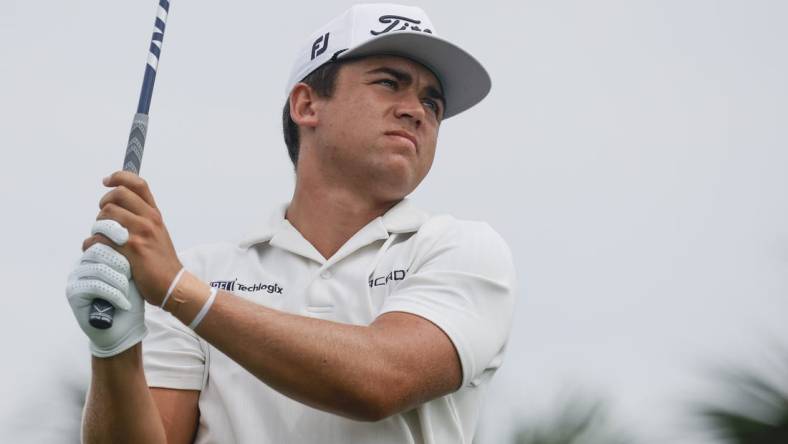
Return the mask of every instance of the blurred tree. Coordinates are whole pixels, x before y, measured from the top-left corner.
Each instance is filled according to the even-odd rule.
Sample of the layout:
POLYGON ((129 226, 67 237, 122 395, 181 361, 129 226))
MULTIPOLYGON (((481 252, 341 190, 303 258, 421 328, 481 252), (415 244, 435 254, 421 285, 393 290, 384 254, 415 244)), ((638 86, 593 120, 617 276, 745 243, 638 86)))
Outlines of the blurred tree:
POLYGON ((565 402, 550 419, 536 423, 519 425, 511 441, 514 444, 631 444, 637 442, 626 433, 619 430, 608 419, 608 408, 606 402, 585 396, 575 395, 565 402))
POLYGON ((717 437, 730 444, 788 444, 788 392, 786 388, 788 380, 788 353, 782 350, 782 362, 776 378, 770 378, 765 370, 727 370, 720 373, 724 391, 731 397, 730 405, 726 406, 702 404, 698 409, 702 417, 717 437))

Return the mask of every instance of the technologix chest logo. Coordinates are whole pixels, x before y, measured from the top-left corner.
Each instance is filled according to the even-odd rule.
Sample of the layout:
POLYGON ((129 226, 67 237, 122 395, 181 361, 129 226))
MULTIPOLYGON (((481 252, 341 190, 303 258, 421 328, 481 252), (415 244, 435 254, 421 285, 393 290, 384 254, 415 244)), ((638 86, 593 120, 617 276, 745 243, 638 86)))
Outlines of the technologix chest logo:
POLYGON ((263 291, 271 294, 275 293, 279 294, 283 294, 283 288, 277 283, 254 283, 250 284, 239 282, 237 278, 233 280, 213 281, 210 282, 210 286, 218 289, 230 291, 255 292, 259 292, 263 291))

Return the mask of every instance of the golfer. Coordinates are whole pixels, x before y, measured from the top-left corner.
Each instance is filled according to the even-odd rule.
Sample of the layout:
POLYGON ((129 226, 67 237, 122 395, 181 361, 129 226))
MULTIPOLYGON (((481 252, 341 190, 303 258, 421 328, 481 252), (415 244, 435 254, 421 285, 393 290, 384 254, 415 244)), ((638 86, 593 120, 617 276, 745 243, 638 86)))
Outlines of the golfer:
MULTIPOLYGON (((426 212, 407 199, 430 171, 442 122, 480 102, 491 88, 488 74, 476 60, 458 46, 440 38, 427 15, 420 8, 387 4, 357 4, 315 32, 305 43, 292 68, 283 115, 284 136, 297 181, 291 202, 274 207, 268 220, 252 222, 253 230, 239 241, 202 246, 176 254, 152 192, 144 180, 128 172, 116 172, 103 180, 111 190, 102 197, 93 235, 84 241, 82 261, 70 277, 66 292, 78 322, 91 341, 92 377, 83 419, 84 443, 423 443, 472 443, 484 394, 504 355, 515 299, 515 273, 508 246, 489 225, 426 212), (103 298, 117 307, 112 328, 98 331, 87 323, 90 300, 103 298)), ((490 148, 479 147, 480 157, 490 148)))

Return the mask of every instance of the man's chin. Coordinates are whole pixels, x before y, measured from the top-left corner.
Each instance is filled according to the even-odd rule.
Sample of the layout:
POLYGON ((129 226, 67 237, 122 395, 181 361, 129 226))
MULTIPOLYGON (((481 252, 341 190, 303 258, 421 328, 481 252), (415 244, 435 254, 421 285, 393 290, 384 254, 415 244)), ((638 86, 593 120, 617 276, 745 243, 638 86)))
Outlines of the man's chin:
POLYGON ((370 184, 369 191, 376 196, 376 200, 389 201, 400 200, 412 192, 414 188, 412 176, 408 174, 392 174, 391 170, 377 176, 370 184))

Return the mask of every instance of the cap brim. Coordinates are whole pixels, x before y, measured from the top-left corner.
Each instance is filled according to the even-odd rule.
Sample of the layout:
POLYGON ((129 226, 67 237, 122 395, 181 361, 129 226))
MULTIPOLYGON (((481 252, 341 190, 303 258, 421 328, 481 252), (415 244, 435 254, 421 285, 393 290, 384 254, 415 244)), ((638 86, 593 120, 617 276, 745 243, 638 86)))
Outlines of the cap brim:
POLYGON ((480 62, 464 50, 449 42, 428 33, 403 31, 384 34, 340 54, 338 59, 376 55, 392 55, 405 57, 420 63, 432 71, 440 81, 446 101, 446 107, 444 111, 444 120, 477 104, 488 94, 491 88, 491 78, 480 62))

